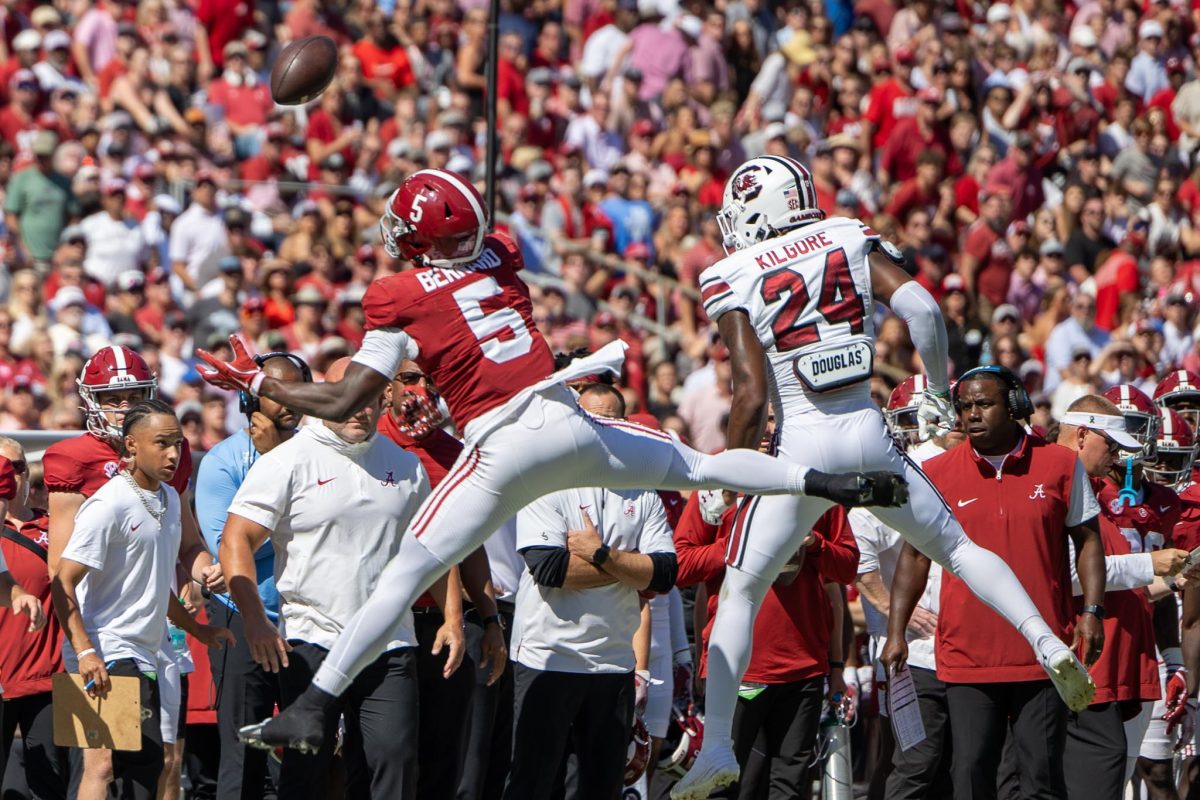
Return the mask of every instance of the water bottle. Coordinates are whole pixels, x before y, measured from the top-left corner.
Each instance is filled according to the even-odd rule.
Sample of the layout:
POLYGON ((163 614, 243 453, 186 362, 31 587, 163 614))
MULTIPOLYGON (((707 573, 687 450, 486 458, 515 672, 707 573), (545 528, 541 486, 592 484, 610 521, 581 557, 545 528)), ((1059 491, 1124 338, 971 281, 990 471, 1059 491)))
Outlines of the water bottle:
POLYGON ((176 654, 180 654, 187 653, 188 649, 186 641, 186 633, 174 624, 169 622, 168 625, 170 641, 173 649, 176 654))
POLYGON ((822 800, 853 800, 853 771, 849 727, 843 723, 838 713, 832 713, 827 715, 821 729, 825 740, 824 749, 826 754, 822 772, 822 800))

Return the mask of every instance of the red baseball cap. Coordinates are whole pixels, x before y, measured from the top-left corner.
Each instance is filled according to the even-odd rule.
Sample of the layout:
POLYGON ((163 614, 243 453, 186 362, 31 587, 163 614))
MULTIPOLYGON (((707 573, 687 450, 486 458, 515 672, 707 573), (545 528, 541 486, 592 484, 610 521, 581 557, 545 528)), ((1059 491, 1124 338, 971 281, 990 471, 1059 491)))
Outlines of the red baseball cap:
POLYGON ((647 119, 640 119, 633 124, 631 131, 633 136, 652 136, 656 133, 656 128, 653 122, 647 119))

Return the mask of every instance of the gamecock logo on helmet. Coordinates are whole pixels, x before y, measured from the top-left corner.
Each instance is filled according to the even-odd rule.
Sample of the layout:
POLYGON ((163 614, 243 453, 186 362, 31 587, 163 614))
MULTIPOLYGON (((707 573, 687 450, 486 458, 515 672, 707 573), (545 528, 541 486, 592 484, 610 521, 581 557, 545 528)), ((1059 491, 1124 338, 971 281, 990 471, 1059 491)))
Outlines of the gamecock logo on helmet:
POLYGON ((752 200, 760 194, 761 188, 756 172, 761 168, 755 165, 735 176, 733 183, 733 193, 735 198, 743 202, 752 200))

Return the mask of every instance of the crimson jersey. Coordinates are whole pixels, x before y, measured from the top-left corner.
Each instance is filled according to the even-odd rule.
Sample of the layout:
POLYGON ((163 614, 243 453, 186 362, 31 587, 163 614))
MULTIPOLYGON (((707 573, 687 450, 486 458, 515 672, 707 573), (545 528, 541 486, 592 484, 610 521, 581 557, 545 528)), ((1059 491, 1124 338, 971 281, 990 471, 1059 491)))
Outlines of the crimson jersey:
MULTIPOLYGON (((1099 659, 1089 670, 1097 687, 1094 703, 1130 700, 1157 700, 1161 694, 1152 611, 1144 590, 1107 591, 1104 602, 1106 617, 1104 621, 1105 643, 1099 659)), ((1092 479, 1092 487, 1101 506, 1100 531, 1106 556, 1123 555, 1159 549, 1170 536, 1180 512, 1179 498, 1169 488, 1143 482, 1145 494, 1142 505, 1126 506, 1118 501, 1119 487, 1109 479, 1092 479)), ((1075 611, 1082 611, 1082 597, 1075 596, 1075 611)))
POLYGON ((1189 551, 1200 546, 1200 484, 1194 480, 1179 494, 1180 506, 1179 520, 1173 530, 1172 540, 1175 547, 1189 551))
MULTIPOLYGON (((109 443, 89 433, 57 443, 47 449, 43 457, 44 483, 48 492, 75 492, 90 497, 118 473, 121 465, 120 456, 109 443)), ((181 495, 186 491, 192 473, 192 459, 188 442, 183 439, 179 466, 170 483, 181 495)))
POLYGON ((403 272, 374 281, 362 299, 367 331, 380 328, 400 328, 413 340, 419 351, 414 359, 443 393, 459 431, 475 418, 499 406, 529 386, 549 376, 555 368, 552 353, 534 323, 529 291, 517 274, 523 264, 516 243, 502 234, 487 235, 481 256, 471 264, 452 269, 422 268, 403 272))
MULTIPOLYGON (((45 561, 16 542, 0 539, 0 550, 15 581, 41 602, 48 623, 41 630, 33 633, 27 631, 29 620, 23 615, 14 614, 10 609, 0 609, 0 680, 6 700, 51 691, 51 676, 62 670, 61 652, 62 630, 52 607, 49 577, 45 561)), ((23 524, 18 534, 44 550, 48 549, 48 518, 43 510, 35 509, 31 520, 23 524)))

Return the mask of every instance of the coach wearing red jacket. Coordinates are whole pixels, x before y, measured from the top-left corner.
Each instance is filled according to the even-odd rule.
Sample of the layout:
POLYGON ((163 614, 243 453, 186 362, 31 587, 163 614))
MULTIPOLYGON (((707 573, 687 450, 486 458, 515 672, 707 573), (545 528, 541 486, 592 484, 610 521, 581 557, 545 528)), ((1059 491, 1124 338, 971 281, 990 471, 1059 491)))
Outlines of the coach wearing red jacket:
MULTIPOLYGON (((834 507, 818 520, 802 551, 774 582, 755 621, 752 660, 744 676, 733 723, 734 748, 743 773, 759 731, 766 736, 765 756, 770 760, 770 797, 800 797, 812 758, 824 696, 824 682, 831 669, 840 681, 842 661, 840 637, 834 644, 836 659, 831 658, 831 635, 836 620, 825 583, 847 584, 855 580, 859 553, 842 507, 834 507)), ((701 582, 706 584, 708 621, 704 631, 700 673, 706 675, 707 646, 725 569, 725 555, 730 536, 743 536, 745 520, 735 507, 701 509, 701 492, 692 493, 674 534, 679 570, 676 583, 681 587, 701 582)), ((761 787, 749 785, 750 777, 724 797, 756 798, 761 787)))
MULTIPOLYGON (((981 367, 963 374, 953 396, 969 442, 925 462, 923 468, 974 542, 1002 557, 1011 567, 1052 630, 1066 642, 1074 622, 1076 640, 1083 640, 1085 664, 1095 663, 1103 646, 1104 553, 1096 520, 1099 508, 1085 471, 1074 452, 1026 433, 1021 422, 1033 409, 1018 378, 1001 367, 981 367), (1074 540, 1084 600, 1083 614, 1075 621, 1067 538, 1074 540)), ((997 772, 1010 721, 1024 797, 1067 797, 1063 768, 1067 710, 1025 638, 973 595, 963 582, 947 572, 943 577, 936 644, 937 674, 946 684, 953 751, 953 778, 956 800, 990 799, 997 797, 997 772)), ((929 561, 906 545, 893 582, 888 642, 882 659, 890 668, 902 661, 906 650, 904 630, 924 587, 929 561)))

